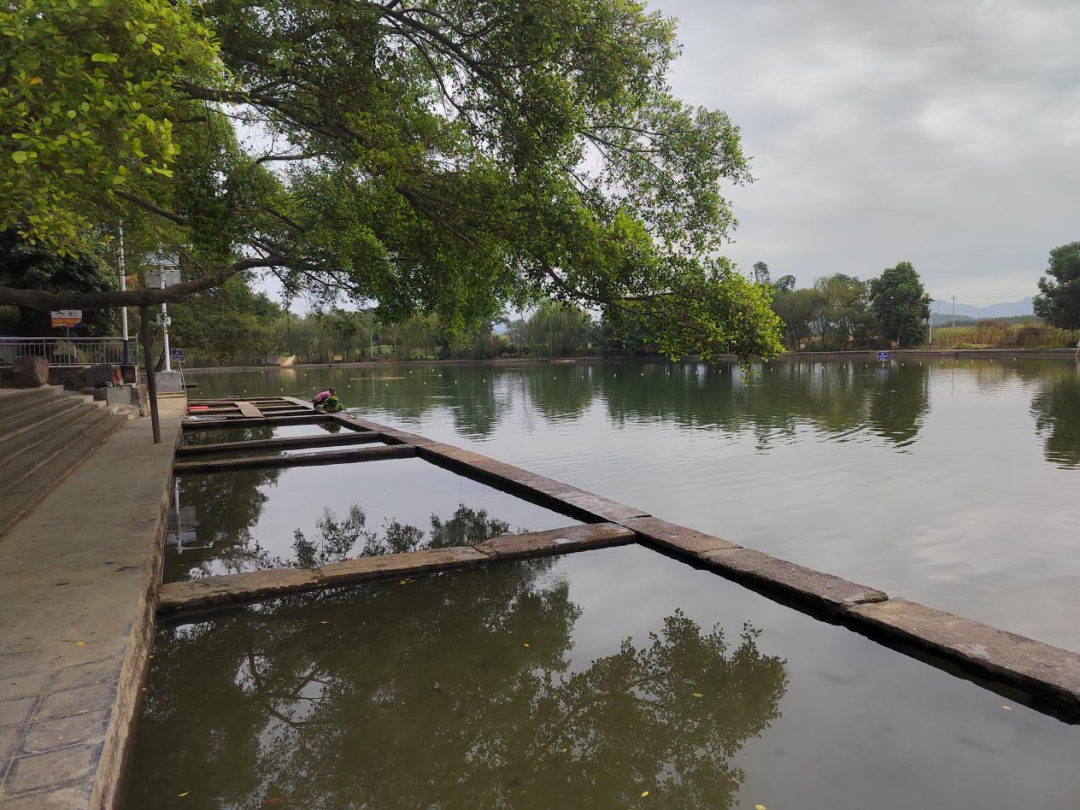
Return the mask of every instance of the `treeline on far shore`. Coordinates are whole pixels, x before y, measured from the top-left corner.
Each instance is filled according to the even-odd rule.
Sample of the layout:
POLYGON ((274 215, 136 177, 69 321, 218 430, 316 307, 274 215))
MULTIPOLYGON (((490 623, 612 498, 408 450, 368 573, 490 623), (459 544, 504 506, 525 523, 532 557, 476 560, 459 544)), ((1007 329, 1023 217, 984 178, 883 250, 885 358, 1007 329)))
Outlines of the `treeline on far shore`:
MULTIPOLYGON (((456 341, 450 342, 436 315, 415 315, 400 323, 384 323, 374 311, 333 309, 297 315, 256 290, 244 279, 236 276, 221 286, 169 307, 171 346, 184 349, 188 367, 349 362, 369 360, 421 361, 655 355, 659 349, 629 316, 616 325, 575 306, 546 300, 537 307, 485 320, 456 341)), ((1057 327, 1034 315, 982 320, 959 319, 955 325, 943 326, 941 315, 930 330, 929 299, 913 266, 903 261, 870 281, 839 273, 817 279, 811 287, 796 289, 794 276, 786 275, 774 280, 763 262, 753 266, 754 283, 768 288, 787 351, 837 351, 932 347, 936 349, 1028 349, 1073 347, 1080 338, 1080 330, 1057 327)), ((44 314, 0 306, 0 334, 54 335, 44 314)), ((106 310, 89 313, 82 333, 115 336, 119 330, 119 312, 106 310)), ((155 337, 154 355, 162 358, 160 332, 155 337)), ((106 282, 95 277, 87 285, 106 282)))

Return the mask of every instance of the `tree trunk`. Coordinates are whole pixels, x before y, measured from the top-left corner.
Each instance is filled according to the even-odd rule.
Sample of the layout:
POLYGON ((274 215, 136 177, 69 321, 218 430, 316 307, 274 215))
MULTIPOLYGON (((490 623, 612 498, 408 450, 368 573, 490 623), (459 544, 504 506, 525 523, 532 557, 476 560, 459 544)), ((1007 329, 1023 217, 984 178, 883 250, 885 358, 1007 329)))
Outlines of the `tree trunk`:
POLYGON ((155 444, 161 443, 161 437, 154 365, 151 359, 150 336, 150 314, 146 306, 140 306, 140 341, 142 345, 148 396, 151 414, 153 440, 155 444))

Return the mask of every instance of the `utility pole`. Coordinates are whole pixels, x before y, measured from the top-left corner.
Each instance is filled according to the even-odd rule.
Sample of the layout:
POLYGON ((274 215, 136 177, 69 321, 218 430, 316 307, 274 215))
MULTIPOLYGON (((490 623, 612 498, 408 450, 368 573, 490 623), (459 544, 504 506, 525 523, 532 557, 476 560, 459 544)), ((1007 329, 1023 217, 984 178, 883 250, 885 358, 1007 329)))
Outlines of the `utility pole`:
MULTIPOLYGON (((167 310, 167 304, 163 301, 161 305, 161 319, 163 330, 163 342, 165 365, 165 372, 171 372, 171 364, 169 335, 168 331, 169 321, 167 310)), ((161 273, 161 288, 163 291, 166 287, 165 269, 163 265, 161 273)))
POLYGON ((952 297, 952 315, 951 326, 955 328, 956 304, 956 297, 954 294, 952 297))
MULTIPOLYGON (((128 315, 128 310, 125 305, 121 308, 122 322, 122 361, 124 365, 131 365, 128 315)), ((122 219, 119 224, 119 257, 118 261, 119 275, 119 290, 126 291, 126 278, 124 248, 124 235, 122 219)))
POLYGON ((933 343, 933 314, 932 310, 929 317, 929 345, 932 349, 933 343))

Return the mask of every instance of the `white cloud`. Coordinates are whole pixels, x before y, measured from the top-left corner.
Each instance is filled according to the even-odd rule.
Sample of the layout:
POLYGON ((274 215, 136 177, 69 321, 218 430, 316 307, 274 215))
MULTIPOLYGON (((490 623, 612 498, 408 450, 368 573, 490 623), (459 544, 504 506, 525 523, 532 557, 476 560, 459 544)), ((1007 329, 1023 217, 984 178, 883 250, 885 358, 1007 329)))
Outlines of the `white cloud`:
POLYGON ((729 254, 745 267, 764 259, 778 273, 794 273, 803 284, 824 273, 840 271, 867 277, 902 259, 913 261, 933 293, 979 304, 1031 295, 1051 247, 1080 238, 1080 158, 1080 54, 1074 35, 1080 28, 1080 3, 1012 0, 868 3, 855 0, 779 0, 760 2, 714 2, 710 0, 653 0, 651 6, 680 19, 679 36, 685 47, 672 79, 675 92, 691 102, 727 110, 741 127, 758 183, 729 191, 741 225, 729 254))

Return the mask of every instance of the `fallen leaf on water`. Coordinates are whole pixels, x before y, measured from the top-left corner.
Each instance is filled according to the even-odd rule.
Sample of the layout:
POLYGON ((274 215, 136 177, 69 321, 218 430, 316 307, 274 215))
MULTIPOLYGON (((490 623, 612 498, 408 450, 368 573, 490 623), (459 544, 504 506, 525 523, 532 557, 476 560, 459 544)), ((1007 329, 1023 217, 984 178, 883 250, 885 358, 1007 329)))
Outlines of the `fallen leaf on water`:
POLYGON ((75 646, 85 646, 87 642, 83 641, 79 641, 77 642, 76 642, 75 646))
POLYGON ((189 796, 190 791, 186 791, 177 795, 180 797, 186 797, 188 794, 189 796))
POLYGON ((645 797, 649 796, 650 792, 651 791, 645 790, 647 791, 642 792, 641 797, 645 797))
POLYGON ((703 697, 703 693, 695 692, 691 694, 693 695, 693 697, 697 698, 701 698, 703 697))
POLYGON ((325 624, 324 625, 329 623, 328 620, 323 620, 322 619, 321 624, 325 624))
POLYGON ((755 804, 755 810, 767 810, 767 808, 763 805, 759 804, 755 804))
POLYGON ((1002 705, 1002 709, 1007 711, 1011 711, 1012 710, 1010 706, 1006 705, 1002 705))
POLYGON ((530 644, 529 643, 525 643, 522 645, 526 648, 529 648, 530 646, 530 644))

